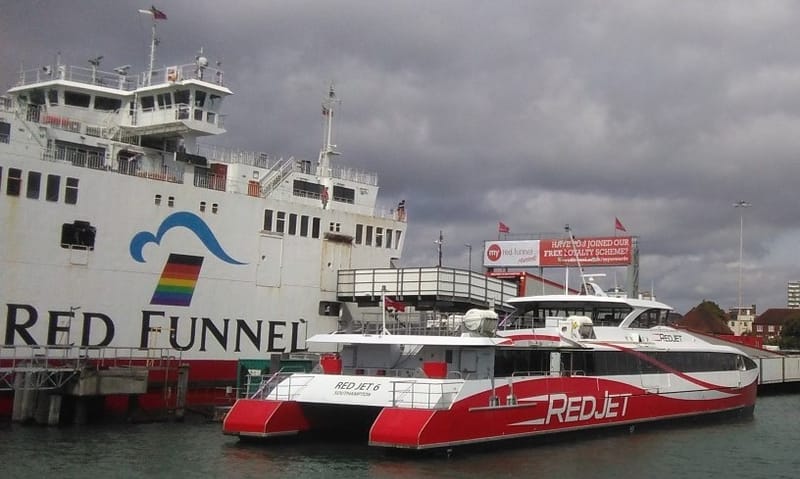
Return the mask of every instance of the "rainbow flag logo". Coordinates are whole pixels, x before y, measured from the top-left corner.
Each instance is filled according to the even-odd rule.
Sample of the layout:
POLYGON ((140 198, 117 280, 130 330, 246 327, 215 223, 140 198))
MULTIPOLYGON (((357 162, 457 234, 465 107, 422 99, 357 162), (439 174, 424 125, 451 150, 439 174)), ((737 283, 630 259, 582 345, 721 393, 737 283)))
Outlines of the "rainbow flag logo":
POLYGON ((189 306, 202 265, 203 257, 171 253, 164 268, 150 304, 177 306, 189 306))

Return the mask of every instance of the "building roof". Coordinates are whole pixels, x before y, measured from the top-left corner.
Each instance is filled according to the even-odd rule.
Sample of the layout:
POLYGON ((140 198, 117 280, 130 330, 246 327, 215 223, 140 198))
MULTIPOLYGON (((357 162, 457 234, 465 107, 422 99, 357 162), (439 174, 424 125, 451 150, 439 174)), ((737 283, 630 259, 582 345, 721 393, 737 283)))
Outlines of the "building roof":
POLYGON ((770 308, 765 311, 754 320, 754 324, 781 325, 789 318, 795 316, 800 316, 800 309, 792 308, 770 308))
POLYGON ((680 319, 676 324, 679 327, 704 333, 733 335, 733 331, 727 326, 725 319, 720 319, 710 312, 701 308, 695 307, 680 319))

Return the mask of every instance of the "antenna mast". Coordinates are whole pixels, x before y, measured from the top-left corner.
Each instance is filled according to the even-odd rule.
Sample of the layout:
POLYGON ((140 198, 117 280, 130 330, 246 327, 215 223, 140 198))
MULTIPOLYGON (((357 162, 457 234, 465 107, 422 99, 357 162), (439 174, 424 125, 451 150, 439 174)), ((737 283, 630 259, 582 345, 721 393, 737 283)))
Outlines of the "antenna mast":
MULTIPOLYGON (((587 285, 586 280, 579 257, 576 246, 576 241, 573 235, 570 225, 566 223, 565 230, 569 236, 572 248, 581 279, 581 283, 584 293, 588 293, 589 290, 587 285)), ((564 286, 568 288, 568 284, 564 286)))

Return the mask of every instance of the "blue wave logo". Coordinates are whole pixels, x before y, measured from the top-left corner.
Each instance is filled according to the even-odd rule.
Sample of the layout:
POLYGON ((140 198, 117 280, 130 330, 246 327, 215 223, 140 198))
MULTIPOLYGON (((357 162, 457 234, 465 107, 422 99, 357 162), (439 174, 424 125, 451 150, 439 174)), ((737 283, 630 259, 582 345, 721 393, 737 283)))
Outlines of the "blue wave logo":
POLYGON ((242 265, 247 264, 236 260, 226 253, 207 224, 199 217, 192 213, 186 212, 176 212, 165 218, 155 234, 146 231, 142 231, 136 234, 132 239, 129 248, 131 257, 137 262, 144 263, 143 252, 144 247, 150 243, 160 244, 161 240, 168 231, 174 228, 182 227, 192 231, 211 253, 221 260, 227 263, 237 265, 242 265))

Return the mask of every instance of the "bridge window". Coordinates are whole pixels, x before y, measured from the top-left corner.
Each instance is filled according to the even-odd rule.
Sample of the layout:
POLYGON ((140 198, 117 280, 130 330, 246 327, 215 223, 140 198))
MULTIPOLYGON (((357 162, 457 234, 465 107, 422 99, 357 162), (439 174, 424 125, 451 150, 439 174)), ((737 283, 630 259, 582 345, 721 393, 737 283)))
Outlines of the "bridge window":
POLYGON ((64 101, 65 105, 72 106, 88 108, 91 100, 91 96, 87 94, 66 90, 64 93, 64 101))
POLYGON ((140 100, 141 106, 143 111, 151 111, 153 110, 155 105, 154 98, 153 96, 142 96, 140 100))
POLYGON ((48 102, 51 106, 55 106, 59 104, 58 91, 59 90, 51 89, 47 91, 48 97, 48 102))
POLYGON ((27 198, 38 199, 40 194, 41 172, 30 171, 28 174, 27 189, 27 198))
POLYGON ((340 186, 333 186, 333 200, 335 201, 353 204, 355 196, 355 190, 348 188, 340 186))
POLYGON ((122 103, 121 99, 111 98, 99 96, 95 97, 94 107, 96 110, 107 111, 115 111, 120 109, 122 103))
POLYGON ((170 109, 172 106, 172 98, 170 93, 162 93, 157 95, 157 99, 158 103, 160 109, 170 109))

